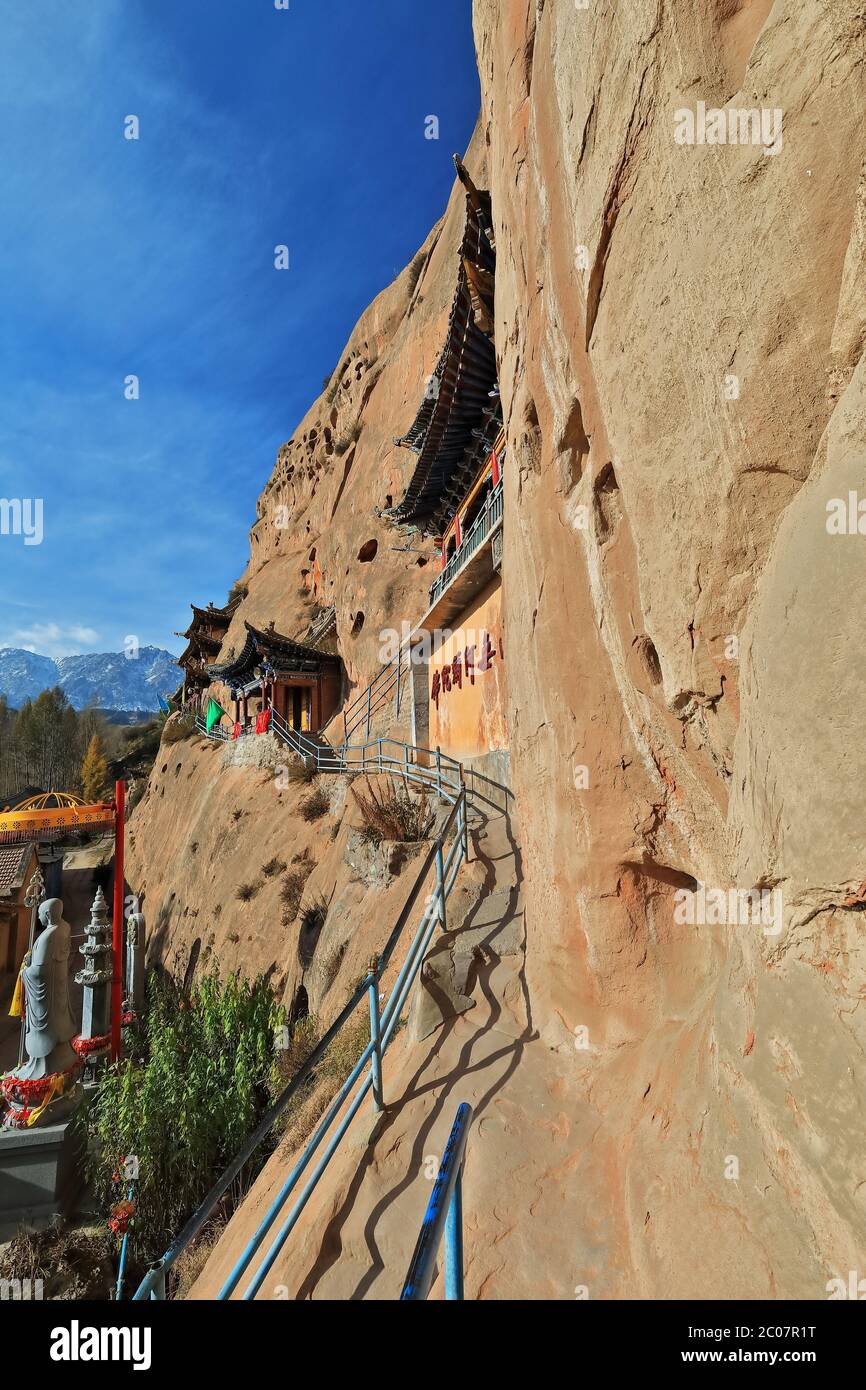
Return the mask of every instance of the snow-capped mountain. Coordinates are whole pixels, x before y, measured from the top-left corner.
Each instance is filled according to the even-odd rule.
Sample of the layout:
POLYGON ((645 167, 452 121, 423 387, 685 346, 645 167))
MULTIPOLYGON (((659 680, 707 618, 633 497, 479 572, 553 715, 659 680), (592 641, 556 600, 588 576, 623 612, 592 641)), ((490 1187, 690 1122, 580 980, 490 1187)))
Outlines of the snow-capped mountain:
POLYGON ((133 659, 124 653, 91 654, 71 656, 56 660, 18 648, 0 648, 0 695, 5 695, 9 704, 17 709, 27 698, 34 699, 45 689, 61 685, 76 710, 94 702, 101 708, 126 711, 138 710, 157 711, 159 694, 174 693, 183 676, 172 654, 159 648, 144 646, 133 659))

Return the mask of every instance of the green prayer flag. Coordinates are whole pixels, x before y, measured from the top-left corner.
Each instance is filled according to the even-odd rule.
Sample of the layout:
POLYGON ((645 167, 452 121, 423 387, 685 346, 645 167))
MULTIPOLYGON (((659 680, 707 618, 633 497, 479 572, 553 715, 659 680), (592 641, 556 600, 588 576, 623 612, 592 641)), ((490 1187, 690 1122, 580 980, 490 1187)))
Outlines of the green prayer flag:
POLYGON ((219 723, 225 712, 219 704, 211 698, 209 702, 206 719, 206 729, 209 734, 215 725, 219 723))

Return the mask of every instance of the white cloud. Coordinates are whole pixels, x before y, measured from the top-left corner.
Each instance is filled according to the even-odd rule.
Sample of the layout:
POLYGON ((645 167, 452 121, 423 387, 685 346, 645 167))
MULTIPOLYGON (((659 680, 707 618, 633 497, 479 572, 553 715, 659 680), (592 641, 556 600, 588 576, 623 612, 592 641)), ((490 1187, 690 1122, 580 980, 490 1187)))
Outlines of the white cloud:
POLYGON ((43 655, 56 659, 66 656, 80 654, 84 647, 93 648, 99 639, 99 634, 92 628, 75 624, 65 627, 55 623, 36 623, 30 627, 17 630, 4 640, 3 645, 20 648, 36 654, 43 655))

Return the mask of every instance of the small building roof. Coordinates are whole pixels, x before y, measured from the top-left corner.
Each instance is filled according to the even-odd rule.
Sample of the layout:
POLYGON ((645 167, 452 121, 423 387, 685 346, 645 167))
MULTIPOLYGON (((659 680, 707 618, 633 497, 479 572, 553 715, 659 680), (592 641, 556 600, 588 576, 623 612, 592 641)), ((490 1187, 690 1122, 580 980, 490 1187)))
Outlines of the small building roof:
POLYGON ((242 599, 238 598, 221 608, 216 607, 211 603, 204 609, 191 603, 192 621, 187 630, 174 634, 189 639, 194 637, 200 640, 206 640, 206 635, 199 630, 204 626, 211 628, 217 627, 226 632, 242 599))
POLYGON ((277 674, 318 673, 326 667, 334 664, 339 660, 334 656, 302 644, 272 629, 262 630, 245 621, 246 640, 239 654, 227 662, 209 666, 208 675, 213 679, 240 684, 247 680, 258 666, 268 666, 277 674))
POLYGON ((12 897, 24 884, 35 849, 34 845, 29 842, 22 845, 14 845, 0 846, 0 899, 12 897))

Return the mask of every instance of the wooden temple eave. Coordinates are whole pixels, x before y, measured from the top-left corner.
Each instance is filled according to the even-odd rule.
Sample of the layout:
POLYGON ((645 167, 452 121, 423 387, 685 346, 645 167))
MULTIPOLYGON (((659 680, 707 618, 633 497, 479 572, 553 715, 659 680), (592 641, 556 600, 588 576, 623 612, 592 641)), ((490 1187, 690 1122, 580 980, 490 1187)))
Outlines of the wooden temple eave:
POLYGON ((432 384, 408 432, 394 443, 412 449, 419 457, 402 502, 382 515, 399 525, 416 522, 426 534, 434 533, 453 499, 461 497, 484 459, 477 456, 490 448, 502 425, 501 406, 498 392, 495 348, 492 339, 495 256, 490 236, 482 223, 489 222, 489 196, 479 192, 458 160, 458 173, 467 189, 466 223, 458 263, 458 279, 444 347, 431 380, 432 384))
POLYGON ((241 600, 237 599, 219 609, 211 605, 203 609, 191 603, 192 620, 187 630, 174 634, 188 640, 200 639, 215 642, 218 650, 222 640, 229 627, 241 600))
POLYGON ((255 628, 247 621, 245 645, 238 655, 228 662, 208 666, 209 677, 236 688, 261 680, 263 676, 273 679, 281 680, 300 675, 312 679, 337 662, 338 658, 301 644, 273 630, 264 631, 255 628))

